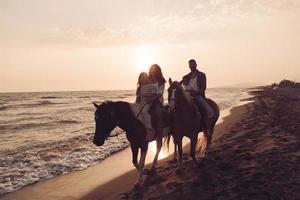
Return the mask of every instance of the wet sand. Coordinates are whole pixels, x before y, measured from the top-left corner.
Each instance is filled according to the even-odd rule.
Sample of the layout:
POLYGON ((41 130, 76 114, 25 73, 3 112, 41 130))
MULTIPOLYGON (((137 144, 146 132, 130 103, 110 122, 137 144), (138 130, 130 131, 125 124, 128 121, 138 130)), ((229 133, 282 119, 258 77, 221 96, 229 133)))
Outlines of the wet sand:
MULTIPOLYGON (((209 160, 199 167, 189 159, 188 154, 184 156, 183 173, 176 173, 176 163, 171 161, 172 156, 159 161, 159 167, 156 175, 145 177, 145 187, 141 190, 131 190, 137 176, 136 169, 124 173, 124 169, 132 169, 130 151, 124 151, 112 156, 101 163, 80 172, 75 172, 25 187, 19 190, 1 197, 0 199, 78 199, 173 199, 300 199, 300 155, 299 151, 300 115, 300 89, 293 90, 283 89, 277 90, 265 89, 258 92, 252 92, 256 96, 251 99, 256 102, 233 108, 230 115, 226 117, 222 123, 218 124, 215 130, 212 146, 209 155, 209 160)), ((185 153, 190 149, 187 145, 185 153)))
POLYGON ((255 102, 246 105, 242 107, 233 109, 232 114, 227 119, 233 120, 233 124, 226 121, 227 127, 216 131, 217 136, 214 141, 209 156, 209 160, 199 167, 196 167, 192 161, 185 155, 184 169, 182 173, 175 173, 175 163, 169 162, 158 169, 156 177, 149 177, 144 189, 140 191, 130 191, 122 195, 121 198, 126 199, 290 199, 300 199, 300 88, 281 88, 274 90, 271 88, 266 87, 262 91, 252 92, 256 96, 252 98, 255 102))

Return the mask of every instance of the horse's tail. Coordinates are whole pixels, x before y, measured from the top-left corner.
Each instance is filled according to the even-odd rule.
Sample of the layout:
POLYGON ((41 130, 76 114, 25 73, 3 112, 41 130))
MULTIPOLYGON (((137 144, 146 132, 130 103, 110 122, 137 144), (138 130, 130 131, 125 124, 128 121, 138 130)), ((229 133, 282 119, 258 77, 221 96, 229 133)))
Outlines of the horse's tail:
POLYGON ((212 123, 214 127, 214 125, 215 125, 220 115, 220 111, 219 107, 216 102, 208 98, 206 99, 208 103, 213 110, 214 114, 214 119, 212 123))
POLYGON ((202 158, 205 154, 207 147, 210 145, 212 137, 216 123, 220 115, 220 113, 219 106, 212 100, 208 98, 206 100, 213 110, 214 114, 214 118, 209 122, 209 131, 208 135, 202 134, 200 136, 197 142, 198 150, 199 153, 200 151, 200 158, 202 155, 202 158))
POLYGON ((164 108, 164 122, 166 126, 167 124, 170 128, 169 132, 168 132, 166 137, 164 137, 163 145, 164 145, 165 147, 166 145, 169 152, 170 137, 171 139, 172 132, 171 117, 171 115, 169 111, 169 105, 165 105, 164 108))
POLYGON ((172 136, 171 132, 171 130, 165 138, 164 136, 164 142, 163 140, 164 147, 166 145, 169 151, 170 144, 171 134, 172 136))
POLYGON ((197 147, 197 152, 199 152, 200 157, 204 157, 208 142, 208 138, 203 134, 201 133, 199 138, 198 139, 197 143, 198 149, 197 147))

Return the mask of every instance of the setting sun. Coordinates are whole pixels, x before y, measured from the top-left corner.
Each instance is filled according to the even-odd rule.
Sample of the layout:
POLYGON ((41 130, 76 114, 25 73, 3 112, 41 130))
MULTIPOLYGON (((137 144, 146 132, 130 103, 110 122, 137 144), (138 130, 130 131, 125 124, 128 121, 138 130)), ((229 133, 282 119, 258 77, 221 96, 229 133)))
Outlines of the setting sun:
POLYGON ((150 65, 154 63, 153 53, 150 48, 151 47, 139 47, 138 49, 137 47, 136 58, 136 65, 138 69, 138 70, 147 72, 150 65))

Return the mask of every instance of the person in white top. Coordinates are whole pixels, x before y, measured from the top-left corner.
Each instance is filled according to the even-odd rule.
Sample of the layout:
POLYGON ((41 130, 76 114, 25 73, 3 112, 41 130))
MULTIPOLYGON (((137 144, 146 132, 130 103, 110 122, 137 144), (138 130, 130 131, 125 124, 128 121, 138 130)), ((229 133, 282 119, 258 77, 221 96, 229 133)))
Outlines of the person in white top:
POLYGON ((142 121, 146 128, 146 134, 149 140, 149 136, 152 134, 153 128, 152 130, 151 116, 149 112, 150 107, 153 100, 153 96, 157 94, 157 87, 155 84, 151 84, 149 78, 148 74, 146 72, 142 72, 139 76, 137 86, 136 96, 136 100, 135 102, 140 105, 140 110, 139 112, 141 116, 142 121))

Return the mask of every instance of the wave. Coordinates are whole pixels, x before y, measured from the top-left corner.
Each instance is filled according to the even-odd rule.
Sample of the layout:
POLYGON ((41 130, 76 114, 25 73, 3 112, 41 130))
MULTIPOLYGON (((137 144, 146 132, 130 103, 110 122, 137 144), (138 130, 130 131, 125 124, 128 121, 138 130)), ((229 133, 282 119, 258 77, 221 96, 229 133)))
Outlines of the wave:
POLYGON ((55 99, 62 98, 64 97, 52 96, 44 96, 40 98, 43 99, 55 99))
POLYGON ((54 102, 47 100, 42 100, 44 101, 40 101, 36 104, 33 104, 38 106, 41 105, 46 105, 59 104, 63 104, 61 103, 54 102))
POLYGON ((59 123, 72 124, 76 124, 80 123, 80 121, 72 120, 61 120, 55 123, 59 123))
POLYGON ((82 99, 91 98, 93 97, 91 96, 79 96, 78 98, 82 99))
MULTIPOLYGON (((57 142, 35 146, 27 150, 20 151, 16 153, 13 153, 0 157, 0 164, 2 168, 0 175, 0 196, 6 193, 11 192, 30 184, 34 183, 73 171, 83 170, 96 163, 103 160, 115 152, 120 151, 128 147, 129 146, 124 133, 117 138, 109 140, 101 147, 96 147, 92 142, 93 134, 86 134, 80 136, 57 142)), ((115 131, 121 131, 120 129, 115 131)))
POLYGON ((18 104, 6 105, 4 109, 13 108, 23 108, 36 107, 41 106, 54 105, 65 104, 67 103, 59 102, 54 102, 47 100, 43 100, 41 101, 30 103, 24 103, 18 104))
POLYGON ((0 106, 0 110, 4 110, 7 109, 7 106, 0 106))
MULTIPOLYGON (((15 130, 30 129, 42 127, 50 127, 55 126, 61 124, 78 124, 82 122, 75 120, 59 120, 59 121, 41 122, 34 122, 22 124, 17 124, 17 123, 12 125, 11 123, 5 125, 1 125, 0 128, 0 130, 15 130)), ((40 119, 42 119, 41 117, 40 119)))

